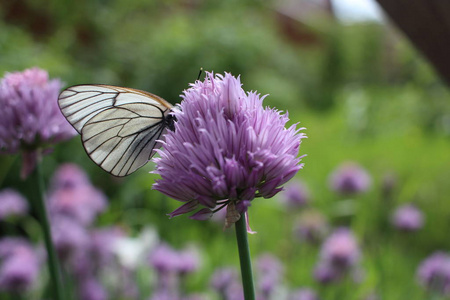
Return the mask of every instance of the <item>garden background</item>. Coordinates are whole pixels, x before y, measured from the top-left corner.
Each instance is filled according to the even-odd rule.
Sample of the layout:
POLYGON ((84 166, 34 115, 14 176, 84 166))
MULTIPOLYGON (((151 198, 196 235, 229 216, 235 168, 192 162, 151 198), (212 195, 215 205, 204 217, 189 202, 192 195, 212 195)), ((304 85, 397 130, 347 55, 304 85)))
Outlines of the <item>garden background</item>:
MULTIPOLYGON (((299 153, 308 155, 303 159, 305 165, 292 182, 301 181, 308 191, 307 203, 298 207, 287 207, 283 192, 271 199, 256 199, 249 210, 251 228, 258 232, 248 238, 258 279, 257 258, 269 252, 285 266, 273 299, 299 288, 312 288, 321 299, 429 299, 430 295, 419 281, 417 272, 421 262, 435 252, 450 250, 450 207, 447 203, 450 192, 450 95, 448 89, 424 59, 389 21, 342 22, 337 19, 328 8, 306 4, 302 9, 288 6, 288 2, 234 1, 105 1, 101 0, 68 2, 58 1, 0 1, 0 73, 19 71, 35 66, 47 70, 51 78, 60 78, 66 86, 84 83, 99 83, 137 88, 159 95, 173 104, 180 102, 179 94, 197 79, 199 68, 217 73, 230 72, 241 77, 244 90, 268 94, 264 104, 288 112, 292 122, 308 128, 299 153), (323 241, 334 229, 342 226, 351 228, 360 248, 360 274, 357 280, 350 278, 327 284, 321 283, 314 275, 323 241), (370 187, 356 194, 342 196, 330 187, 330 174, 345 162, 358 163, 370 176, 370 187), (423 226, 407 233, 393 225, 392 217, 396 208, 405 203, 413 203, 423 214, 423 226), (318 211, 326 222, 326 234, 313 243, 300 239, 296 231, 299 220, 318 211)), ((174 249, 196 247, 200 264, 183 279, 184 294, 202 294, 205 299, 220 299, 210 283, 212 275, 218 268, 228 266, 239 267, 233 229, 223 230, 222 222, 189 220, 186 216, 169 219, 166 215, 181 204, 150 189, 157 176, 149 173, 155 167, 151 162, 127 178, 116 178, 105 173, 88 158, 77 136, 56 146, 54 152, 44 157, 43 168, 46 185, 62 163, 74 163, 85 171, 94 185, 106 195, 109 206, 97 216, 92 228, 117 227, 128 236, 135 237, 149 228, 174 249)), ((0 160, 0 188, 15 188, 27 199, 34 197, 29 183, 20 179, 21 155, 1 155, 0 160)), ((1 220, 1 234, 26 236, 37 247, 43 239, 32 209, 29 215, 1 220)), ((148 254, 131 277, 139 284, 140 296, 121 296, 110 289, 108 299, 150 299, 157 277, 152 269, 148 254)), ((46 268, 42 266, 40 279, 26 293, 25 299, 45 299, 46 268)), ((14 294, 2 292, 0 299, 16 299, 14 294)), ((108 291, 107 279, 103 277, 98 281, 108 291)))

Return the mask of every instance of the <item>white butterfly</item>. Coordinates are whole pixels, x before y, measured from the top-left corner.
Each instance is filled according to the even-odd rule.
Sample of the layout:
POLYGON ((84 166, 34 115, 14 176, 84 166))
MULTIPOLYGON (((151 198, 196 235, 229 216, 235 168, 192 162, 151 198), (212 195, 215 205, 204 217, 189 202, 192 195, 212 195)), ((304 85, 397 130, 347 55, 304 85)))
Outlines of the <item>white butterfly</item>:
POLYGON ((90 158, 103 169, 114 176, 125 176, 132 173, 145 164, 155 153, 154 149, 159 146, 157 141, 166 128, 174 130, 174 116, 170 113, 173 106, 163 99, 153 94, 135 89, 105 85, 76 85, 68 88, 61 92, 58 101, 62 113, 71 124, 81 135, 83 145, 90 158))

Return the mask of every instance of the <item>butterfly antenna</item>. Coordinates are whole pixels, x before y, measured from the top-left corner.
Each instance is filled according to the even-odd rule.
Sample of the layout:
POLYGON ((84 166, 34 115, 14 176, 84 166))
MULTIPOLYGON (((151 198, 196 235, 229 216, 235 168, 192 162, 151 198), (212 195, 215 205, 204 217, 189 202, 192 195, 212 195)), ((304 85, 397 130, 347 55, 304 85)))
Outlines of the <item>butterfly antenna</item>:
POLYGON ((203 68, 201 67, 198 74, 197 80, 200 80, 200 77, 203 71, 203 68))

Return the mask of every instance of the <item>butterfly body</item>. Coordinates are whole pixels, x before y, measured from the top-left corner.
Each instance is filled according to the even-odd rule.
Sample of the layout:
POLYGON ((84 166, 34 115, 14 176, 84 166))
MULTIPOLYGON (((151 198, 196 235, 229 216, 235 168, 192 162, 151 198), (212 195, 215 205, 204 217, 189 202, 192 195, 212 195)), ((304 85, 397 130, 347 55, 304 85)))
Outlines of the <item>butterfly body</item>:
POLYGON ((160 146, 158 140, 166 129, 174 130, 175 117, 171 113, 173 106, 162 98, 144 91, 128 88, 106 85, 77 85, 68 88, 61 93, 58 100, 61 111, 66 118, 81 135, 83 145, 90 158, 98 165, 106 171, 115 176, 127 176, 145 164, 155 153, 154 149, 160 146))

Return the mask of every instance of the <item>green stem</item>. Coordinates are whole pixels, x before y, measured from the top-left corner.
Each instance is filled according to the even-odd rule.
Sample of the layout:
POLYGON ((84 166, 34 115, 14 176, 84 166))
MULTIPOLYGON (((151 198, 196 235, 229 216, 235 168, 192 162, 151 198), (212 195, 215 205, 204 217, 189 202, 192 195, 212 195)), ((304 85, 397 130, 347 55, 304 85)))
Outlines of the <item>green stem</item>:
POLYGON ((50 286, 53 293, 53 298, 56 300, 60 300, 64 299, 63 297, 60 280, 59 273, 58 261, 54 247, 52 241, 51 231, 45 204, 44 191, 44 185, 41 167, 39 160, 36 167, 38 186, 38 192, 36 196, 35 206, 37 215, 39 219, 43 232, 44 240, 48 258, 48 265, 50 276, 51 282, 50 286))
POLYGON ((240 262, 242 280, 245 300, 255 300, 255 291, 254 287, 250 255, 247 237, 246 219, 245 214, 242 214, 239 220, 235 223, 236 235, 238 247, 240 262))

